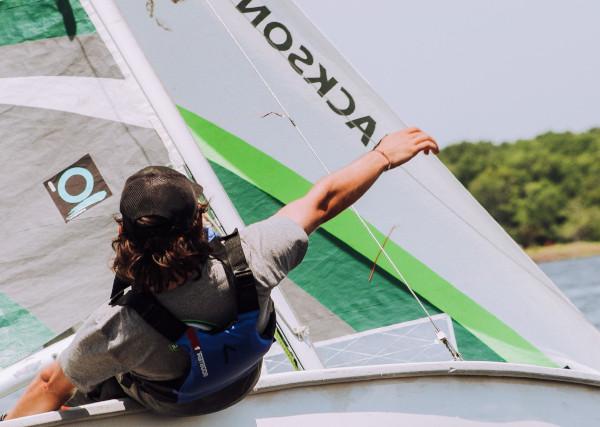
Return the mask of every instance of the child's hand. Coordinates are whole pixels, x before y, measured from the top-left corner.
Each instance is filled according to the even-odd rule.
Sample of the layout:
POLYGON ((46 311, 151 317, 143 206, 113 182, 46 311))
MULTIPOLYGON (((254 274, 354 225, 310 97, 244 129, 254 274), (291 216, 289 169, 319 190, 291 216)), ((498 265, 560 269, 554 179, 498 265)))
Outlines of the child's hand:
POLYGON ((384 154, 390 163, 390 169, 407 162, 414 157, 420 152, 424 152, 427 156, 431 152, 438 154, 439 148, 435 140, 430 135, 415 127, 411 127, 386 135, 374 149, 384 154))

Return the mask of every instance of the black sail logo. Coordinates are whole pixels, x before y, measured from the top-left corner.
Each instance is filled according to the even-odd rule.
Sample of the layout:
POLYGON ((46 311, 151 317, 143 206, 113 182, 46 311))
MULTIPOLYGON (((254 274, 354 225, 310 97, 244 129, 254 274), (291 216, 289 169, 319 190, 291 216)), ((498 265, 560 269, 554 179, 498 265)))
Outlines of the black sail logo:
POLYGON ((306 46, 301 45, 294 49, 294 42, 292 34, 286 25, 280 22, 267 19, 271 14, 271 10, 267 6, 261 5, 252 0, 241 0, 235 8, 250 19, 250 23, 257 29, 261 25, 263 34, 269 45, 280 52, 288 54, 287 59, 290 67, 308 83, 315 87, 319 96, 323 98, 331 111, 348 119, 345 123, 350 129, 356 129, 362 133, 361 142, 366 146, 372 139, 376 126, 376 121, 369 115, 364 116, 352 117, 356 110, 356 104, 354 98, 348 90, 339 84, 337 79, 329 74, 325 66, 316 61, 311 51, 306 46), (338 100, 335 104, 330 99, 334 93, 338 100))
POLYGON ((84 212, 93 206, 104 200, 112 194, 109 188, 89 154, 86 155, 48 180, 44 181, 44 186, 60 212, 65 222, 68 222, 84 212))

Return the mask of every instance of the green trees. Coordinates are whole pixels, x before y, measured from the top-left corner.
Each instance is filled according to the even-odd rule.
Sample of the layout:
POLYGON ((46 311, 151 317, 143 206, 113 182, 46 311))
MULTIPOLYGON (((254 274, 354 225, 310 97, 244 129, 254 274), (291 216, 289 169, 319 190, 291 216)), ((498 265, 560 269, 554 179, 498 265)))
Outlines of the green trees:
POLYGON ((469 143, 465 142, 449 146, 442 150, 440 157, 458 178, 503 227, 523 246, 581 240, 600 241, 600 129, 593 129, 582 134, 562 133, 546 133, 533 139, 495 145, 489 142, 469 143))

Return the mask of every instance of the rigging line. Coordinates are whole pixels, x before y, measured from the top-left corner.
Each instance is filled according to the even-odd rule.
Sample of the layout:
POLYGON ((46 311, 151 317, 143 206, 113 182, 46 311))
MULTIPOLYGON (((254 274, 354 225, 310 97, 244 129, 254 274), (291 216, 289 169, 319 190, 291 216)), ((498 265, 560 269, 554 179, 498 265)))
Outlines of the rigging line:
MULTIPOLYGON (((453 208, 449 205, 421 181, 405 168, 400 167, 399 169, 405 173, 423 189, 428 193, 444 207, 464 224, 492 246, 498 252, 531 277, 537 282, 544 286, 562 299, 566 299, 566 297, 557 290, 538 278, 528 267, 522 264, 516 259, 502 249, 491 240, 474 226, 465 219, 453 208)), ((456 178, 452 174, 452 178, 456 178)))
MULTIPOLYGON (((537 282, 544 286, 560 298, 567 301, 572 305, 570 301, 554 287, 539 278, 530 269, 501 248, 469 222, 408 170, 402 166, 396 169, 398 169, 405 173, 408 177, 414 181, 437 201, 461 222, 478 235, 499 253, 528 275, 537 282)), ((285 111, 285 109, 250 58, 236 38, 229 29, 220 16, 215 10, 209 0, 206 0, 213 12, 224 27, 239 49, 255 71, 259 76, 271 94, 285 111)), ((395 115, 395 119, 399 121, 402 126, 407 127, 406 123, 395 115)), ((373 140, 370 136, 364 135, 370 142, 376 145, 378 141, 373 140)), ((323 94, 322 98, 331 102, 331 100, 327 94, 323 94)), ((287 117, 296 128, 296 123, 292 120, 288 113, 287 117)), ((317 83, 306 82, 311 86, 316 87, 317 83)), ((320 159, 321 165, 325 166, 320 159)), ((314 152, 311 146, 308 147, 314 152)))
MULTIPOLYGON (((405 277, 378 240, 360 214, 355 206, 351 206, 350 208, 358 218, 367 231, 370 236, 375 242, 382 253, 390 263, 401 280, 419 305, 433 327, 439 340, 445 345, 454 359, 462 359, 459 353, 453 347, 431 317, 431 315, 420 299, 414 291, 405 277)), ((241 45, 238 39, 232 32, 218 13, 210 0, 205 0, 214 15, 223 26, 242 54, 251 66, 273 98, 278 104, 287 117, 291 117, 288 111, 255 64, 241 45)), ((294 126, 299 135, 328 174, 332 173, 302 131, 298 125, 294 126)))
MULTIPOLYGON (((378 252, 374 260, 373 259, 373 264, 367 281, 371 282, 374 275, 381 252, 379 250, 378 252)), ((382 244, 382 247, 386 247, 385 246, 389 239, 391 235, 397 226, 393 225, 388 233, 385 238, 382 244)))
MULTIPOLYGON (((244 49, 235 35, 231 31, 214 7, 210 0, 205 0, 214 15, 224 28, 244 57, 246 59, 271 95, 278 104, 285 114, 287 118, 291 117, 289 113, 257 67, 244 49)), ((301 129, 294 123, 294 127, 301 137, 307 144, 309 148, 320 163, 327 173, 331 172, 327 166, 318 155, 312 145, 308 141, 301 129)))

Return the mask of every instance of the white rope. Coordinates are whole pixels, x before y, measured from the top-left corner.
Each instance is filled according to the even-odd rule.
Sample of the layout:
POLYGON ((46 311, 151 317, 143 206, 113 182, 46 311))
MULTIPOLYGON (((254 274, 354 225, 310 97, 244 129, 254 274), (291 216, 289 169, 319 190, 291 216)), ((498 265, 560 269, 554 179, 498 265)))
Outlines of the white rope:
MULTIPOLYGON (((255 64, 249 56, 237 38, 229 28, 214 7, 210 0, 205 0, 212 12, 225 29, 242 54, 251 66, 273 98, 278 104, 286 116, 292 123, 299 135, 328 174, 332 173, 318 154, 314 147, 306 137, 300 128, 292 119, 288 111, 255 64)), ((448 340, 447 338, 435 323, 427 309, 412 288, 408 281, 371 230, 366 222, 362 217, 355 206, 351 206, 350 208, 375 242, 382 253, 390 263, 400 279, 404 284, 423 311, 434 329, 437 337, 447 348, 454 359, 462 360, 461 356, 448 340)))

